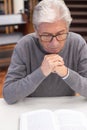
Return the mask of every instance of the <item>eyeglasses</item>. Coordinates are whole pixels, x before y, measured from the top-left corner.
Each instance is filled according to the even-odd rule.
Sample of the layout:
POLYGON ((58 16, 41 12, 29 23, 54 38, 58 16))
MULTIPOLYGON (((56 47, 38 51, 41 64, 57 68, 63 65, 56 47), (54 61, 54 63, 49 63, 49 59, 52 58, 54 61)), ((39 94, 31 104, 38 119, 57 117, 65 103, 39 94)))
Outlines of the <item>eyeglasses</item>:
POLYGON ((56 35, 51 34, 47 34, 39 35, 41 40, 42 41, 47 42, 51 42, 55 36, 56 40, 61 41, 65 40, 67 37, 68 33, 65 33, 61 34, 57 33, 56 35))

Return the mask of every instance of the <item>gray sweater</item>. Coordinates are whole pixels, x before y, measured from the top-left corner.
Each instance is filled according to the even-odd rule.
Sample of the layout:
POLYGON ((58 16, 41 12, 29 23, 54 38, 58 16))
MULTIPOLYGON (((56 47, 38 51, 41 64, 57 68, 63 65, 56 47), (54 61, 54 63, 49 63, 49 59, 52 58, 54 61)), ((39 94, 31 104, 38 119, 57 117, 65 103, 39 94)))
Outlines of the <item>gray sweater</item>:
POLYGON ((7 73, 6 78, 4 85, 3 92, 4 99, 6 100, 8 104, 11 104, 16 102, 19 100, 23 99, 23 98, 28 96, 31 97, 43 97, 70 96, 74 95, 75 92, 77 92, 84 96, 87 96, 87 46, 85 40, 79 35, 75 33, 69 32, 69 34, 68 36, 64 47, 59 53, 60 56, 63 57, 65 64, 69 69, 69 76, 65 79, 63 79, 58 75, 54 73, 52 73, 47 77, 44 76, 40 68, 42 62, 45 55, 48 54, 46 51, 44 51, 40 44, 38 39, 36 38, 35 33, 29 34, 25 36, 19 41, 15 47, 11 60, 11 64, 10 65, 7 73))

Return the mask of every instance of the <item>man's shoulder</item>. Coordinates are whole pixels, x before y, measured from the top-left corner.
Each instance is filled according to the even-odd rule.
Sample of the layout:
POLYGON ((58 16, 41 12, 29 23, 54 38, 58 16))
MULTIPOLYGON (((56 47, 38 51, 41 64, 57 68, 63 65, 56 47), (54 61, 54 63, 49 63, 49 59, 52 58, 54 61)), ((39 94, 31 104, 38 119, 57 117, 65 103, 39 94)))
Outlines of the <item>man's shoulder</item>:
POLYGON ((18 41, 16 46, 22 46, 20 47, 26 46, 30 46, 36 43, 37 42, 37 38, 35 33, 31 33, 26 35, 18 41))
POLYGON ((36 33, 30 33, 26 35, 23 37, 23 38, 18 41, 18 42, 23 41, 30 41, 32 38, 33 40, 37 38, 36 35, 36 33))
POLYGON ((70 40, 74 42, 74 41, 78 41, 78 42, 82 41, 85 42, 85 40, 82 36, 82 35, 79 34, 74 32, 69 32, 69 38, 68 36, 69 40, 70 40))
POLYGON ((73 51, 74 49, 74 53, 76 49, 77 52, 77 50, 81 50, 81 48, 85 47, 83 46, 87 47, 86 41, 84 39, 80 34, 72 32, 69 32, 69 35, 67 41, 67 46, 68 46, 70 50, 70 47, 73 51))

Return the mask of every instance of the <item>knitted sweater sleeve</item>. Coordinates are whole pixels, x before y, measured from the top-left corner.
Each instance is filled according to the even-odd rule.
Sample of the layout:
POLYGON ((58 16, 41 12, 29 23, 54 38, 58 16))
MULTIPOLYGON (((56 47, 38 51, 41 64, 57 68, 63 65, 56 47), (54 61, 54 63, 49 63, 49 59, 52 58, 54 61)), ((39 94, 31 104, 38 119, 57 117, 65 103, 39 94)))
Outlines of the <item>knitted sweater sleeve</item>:
POLYGON ((39 66, 36 70, 29 74, 27 74, 27 70, 26 70, 27 68, 24 61, 25 59, 26 58, 27 60, 28 56, 27 59, 25 56, 26 50, 24 52, 23 46, 20 48, 17 47, 19 46, 15 47, 12 57, 10 66, 9 67, 8 72, 6 76, 6 79, 4 84, 3 93, 4 98, 8 104, 11 104, 17 102, 18 100, 22 100, 25 97, 29 95, 35 91, 36 89, 40 84, 46 77, 43 74, 39 66))
POLYGON ((85 44, 80 48, 79 53, 79 55, 78 62, 76 62, 77 66, 77 72, 69 68, 69 76, 65 79, 64 80, 74 91, 82 95, 83 96, 87 97, 87 44, 85 44))

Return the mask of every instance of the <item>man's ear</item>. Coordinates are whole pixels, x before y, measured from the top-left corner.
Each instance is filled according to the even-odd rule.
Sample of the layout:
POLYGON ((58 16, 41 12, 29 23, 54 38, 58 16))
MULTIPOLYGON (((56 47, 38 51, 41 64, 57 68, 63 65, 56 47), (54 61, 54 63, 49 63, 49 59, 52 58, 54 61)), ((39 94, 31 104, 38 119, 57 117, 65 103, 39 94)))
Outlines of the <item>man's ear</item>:
POLYGON ((33 27, 35 32, 35 36, 38 38, 39 38, 36 26, 34 25, 33 27))

